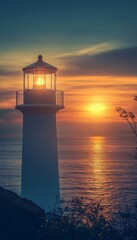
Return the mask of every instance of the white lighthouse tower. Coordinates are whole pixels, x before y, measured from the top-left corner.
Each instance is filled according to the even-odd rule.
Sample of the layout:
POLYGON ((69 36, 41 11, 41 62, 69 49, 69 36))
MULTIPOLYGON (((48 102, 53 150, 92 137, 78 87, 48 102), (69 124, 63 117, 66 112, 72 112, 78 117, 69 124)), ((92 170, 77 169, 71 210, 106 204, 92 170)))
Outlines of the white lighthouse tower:
POLYGON ((38 57, 38 61, 24 68, 23 69, 24 76, 23 79, 23 90, 17 91, 16 94, 16 109, 21 111, 23 115, 23 133, 22 166, 22 171, 21 194, 24 197, 29 199, 33 201, 43 208, 47 211, 55 207, 55 205, 60 193, 59 188, 58 158, 57 146, 56 125, 56 114, 59 110, 64 108, 64 92, 56 89, 56 76, 57 68, 43 61, 43 58, 40 54, 38 57))

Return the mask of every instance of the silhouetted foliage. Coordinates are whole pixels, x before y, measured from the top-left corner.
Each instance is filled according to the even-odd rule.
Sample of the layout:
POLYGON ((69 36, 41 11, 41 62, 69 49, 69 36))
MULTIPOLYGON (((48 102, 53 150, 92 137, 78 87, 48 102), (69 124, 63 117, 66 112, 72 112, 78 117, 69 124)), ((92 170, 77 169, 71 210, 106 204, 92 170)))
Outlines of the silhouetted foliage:
POLYGON ((103 209, 99 204, 92 200, 91 199, 88 203, 84 198, 73 198, 72 200, 64 202, 62 207, 54 210, 50 212, 47 214, 46 225, 46 233, 45 235, 46 239, 55 240, 53 239, 64 240, 109 240, 122 239, 119 235, 117 231, 112 226, 108 220, 107 221, 103 213, 103 209))
POLYGON ((113 226, 119 233, 123 238, 125 240, 136 240, 137 238, 137 206, 130 206, 126 205, 119 211, 118 211, 113 220, 113 226))
MULTIPOLYGON (((134 113, 133 112, 129 112, 124 109, 121 107, 116 107, 116 110, 119 114, 120 118, 122 118, 122 119, 127 121, 128 125, 129 125, 132 132, 137 139, 137 123, 135 119, 136 117, 134 113)), ((137 158, 137 148, 136 146, 135 153, 131 155, 131 154, 129 155, 135 158, 136 160, 137 158)), ((136 98, 137 100, 137 97, 136 98)))
MULTIPOLYGON (((125 206, 125 208, 123 210, 118 212, 113 223, 113 227, 115 225, 116 228, 123 237, 123 239, 128 240, 136 240, 137 238, 137 205, 136 205, 133 207, 125 206)), ((132 132, 137 139, 137 123, 135 119, 136 117, 134 113, 133 112, 129 112, 124 109, 121 107, 117 107, 116 110, 119 114, 120 118, 126 120, 129 125, 132 132)), ((137 146, 133 155, 129 155, 137 159, 137 146)), ((137 96, 135 96, 134 100, 137 101, 137 96)))
POLYGON ((135 116, 133 112, 129 112, 124 109, 121 107, 116 107, 116 111, 118 112, 120 117, 128 122, 129 125, 132 131, 137 138, 137 128, 135 118, 135 116))
POLYGON ((4 189, 0 187, 0 240, 137 240, 137 206, 131 208, 127 206, 112 216, 111 215, 112 219, 106 219, 103 208, 100 204, 91 199, 89 200, 82 198, 74 198, 69 201, 63 201, 60 208, 56 209, 45 214, 44 211, 31 201, 27 200, 8 190, 4 189))

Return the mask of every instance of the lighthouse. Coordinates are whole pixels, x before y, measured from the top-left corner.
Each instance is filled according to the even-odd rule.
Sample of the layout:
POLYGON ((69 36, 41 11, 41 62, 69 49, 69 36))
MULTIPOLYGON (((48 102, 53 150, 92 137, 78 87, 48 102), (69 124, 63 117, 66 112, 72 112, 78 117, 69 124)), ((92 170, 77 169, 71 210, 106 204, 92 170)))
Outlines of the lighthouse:
POLYGON ((23 68, 23 90, 16 91, 16 109, 22 112, 23 116, 23 130, 22 153, 22 165, 21 188, 21 196, 33 201, 46 211, 48 211, 56 206, 56 203, 59 199, 60 193, 59 182, 58 159, 57 143, 56 122, 56 113, 60 110, 64 108, 64 92, 56 89, 57 78, 56 74, 58 69, 55 67, 43 61, 43 57, 39 54, 38 59, 35 63, 23 68))

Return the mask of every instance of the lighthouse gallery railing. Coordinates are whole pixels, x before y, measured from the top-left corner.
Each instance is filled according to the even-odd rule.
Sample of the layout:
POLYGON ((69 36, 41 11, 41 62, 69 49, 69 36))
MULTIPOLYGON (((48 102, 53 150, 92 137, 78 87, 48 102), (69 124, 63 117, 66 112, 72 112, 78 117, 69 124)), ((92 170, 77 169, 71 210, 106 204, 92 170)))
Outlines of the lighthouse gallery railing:
POLYGON ((26 89, 24 90, 20 90, 16 92, 16 106, 19 105, 23 105, 30 104, 34 105, 35 104, 47 104, 60 106, 64 106, 64 92, 60 90, 55 90, 57 91, 46 89, 48 90, 38 89, 40 90, 30 89, 26 89))

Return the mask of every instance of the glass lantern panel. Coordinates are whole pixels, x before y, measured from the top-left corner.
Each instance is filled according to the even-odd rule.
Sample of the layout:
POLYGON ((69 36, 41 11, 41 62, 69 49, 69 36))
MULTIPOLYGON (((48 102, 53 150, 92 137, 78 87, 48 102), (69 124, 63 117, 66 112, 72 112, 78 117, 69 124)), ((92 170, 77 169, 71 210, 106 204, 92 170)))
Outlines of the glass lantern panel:
POLYGON ((52 89, 51 80, 51 74, 47 74, 46 77, 46 85, 47 89, 52 89))
POLYGON ((24 88, 27 89, 48 89, 55 90, 56 88, 56 77, 54 73, 52 74, 31 74, 25 73, 25 83, 24 88))
POLYGON ((56 89, 55 84, 55 74, 53 73, 51 77, 52 78, 51 85, 52 89, 55 90, 56 89))
POLYGON ((25 89, 32 89, 33 87, 33 75, 31 74, 27 74, 26 72, 25 77, 25 86, 24 84, 25 89))

